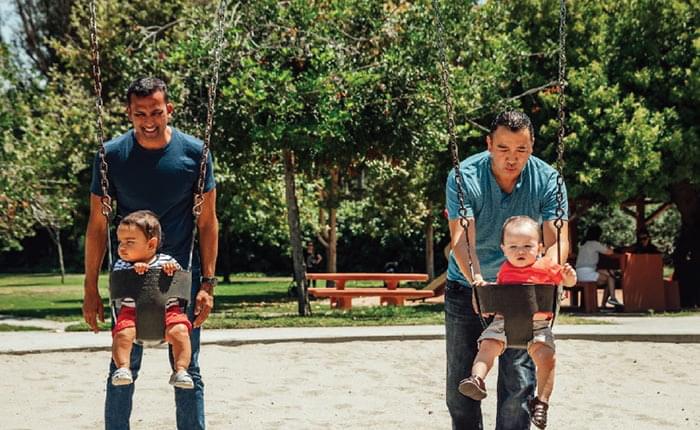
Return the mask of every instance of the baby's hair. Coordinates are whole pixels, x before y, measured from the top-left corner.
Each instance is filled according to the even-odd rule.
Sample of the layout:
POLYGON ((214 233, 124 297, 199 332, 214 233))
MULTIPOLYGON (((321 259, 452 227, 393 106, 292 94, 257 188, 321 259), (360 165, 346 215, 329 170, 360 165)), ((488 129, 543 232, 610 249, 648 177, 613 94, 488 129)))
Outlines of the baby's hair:
POLYGON ((140 229, 145 235, 147 240, 156 237, 159 247, 161 242, 161 226, 157 216, 152 212, 148 210, 139 210, 129 214, 121 220, 120 225, 127 226, 134 226, 140 229))
POLYGON ((538 242, 543 243, 542 232, 540 226, 536 221, 531 218, 527 216, 512 216, 506 220, 503 226, 502 231, 501 240, 501 244, 504 244, 505 233, 508 228, 512 228, 518 226, 525 226, 530 227, 537 232, 538 238, 538 242))

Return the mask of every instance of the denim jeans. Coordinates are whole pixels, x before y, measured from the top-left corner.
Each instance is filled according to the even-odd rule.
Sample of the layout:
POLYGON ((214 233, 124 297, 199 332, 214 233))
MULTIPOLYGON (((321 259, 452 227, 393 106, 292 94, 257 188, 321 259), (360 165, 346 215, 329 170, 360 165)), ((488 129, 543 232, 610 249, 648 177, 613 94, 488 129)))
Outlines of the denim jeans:
MULTIPOLYGON (((482 430, 483 426, 480 402, 471 399, 458 392, 459 382, 470 375, 472 364, 477 352, 477 340, 483 329, 479 317, 473 310, 471 302, 472 289, 448 280, 445 296, 445 318, 447 365, 446 392, 447 405, 452 419, 452 430, 482 430)), ((527 401, 534 396, 535 382, 535 371, 534 364, 525 350, 507 349, 499 358, 499 372, 497 388, 497 411, 496 430, 529 430, 530 424, 527 401)))
MULTIPOLYGON (((205 429, 204 398, 204 388, 198 363, 200 344, 200 336, 201 328, 191 330, 190 336, 192 349, 192 357, 188 372, 192 377, 195 385, 194 389, 185 389, 175 388, 176 420, 178 430, 192 430, 205 429)), ((107 385, 105 405, 105 430, 126 430, 130 429, 129 421, 132 409, 132 403, 135 384, 141 364, 143 349, 142 345, 134 344, 132 349, 130 363, 134 384, 115 386, 111 384, 111 375, 116 368, 114 362, 110 360, 110 372, 107 379, 107 385)), ((193 271, 193 293, 187 308, 187 313, 190 321, 194 321, 194 301, 200 285, 200 271, 193 271)), ((173 365, 172 347, 169 347, 169 354, 171 369, 173 365)))

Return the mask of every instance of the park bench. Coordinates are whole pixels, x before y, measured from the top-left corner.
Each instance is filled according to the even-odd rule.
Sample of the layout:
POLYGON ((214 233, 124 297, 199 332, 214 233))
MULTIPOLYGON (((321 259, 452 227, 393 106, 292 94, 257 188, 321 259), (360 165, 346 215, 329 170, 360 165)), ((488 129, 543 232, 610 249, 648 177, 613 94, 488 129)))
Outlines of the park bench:
POLYGON ((428 277, 426 274, 400 273, 307 273, 306 280, 320 280, 331 281, 335 284, 335 288, 309 288, 309 294, 319 298, 330 298, 332 307, 348 310, 352 308, 352 298, 376 296, 380 297, 380 303, 391 305, 402 306, 406 298, 426 298, 434 296, 434 292, 429 290, 421 290, 413 288, 398 288, 400 281, 427 281, 428 277), (386 287, 344 288, 347 281, 382 281, 386 287))

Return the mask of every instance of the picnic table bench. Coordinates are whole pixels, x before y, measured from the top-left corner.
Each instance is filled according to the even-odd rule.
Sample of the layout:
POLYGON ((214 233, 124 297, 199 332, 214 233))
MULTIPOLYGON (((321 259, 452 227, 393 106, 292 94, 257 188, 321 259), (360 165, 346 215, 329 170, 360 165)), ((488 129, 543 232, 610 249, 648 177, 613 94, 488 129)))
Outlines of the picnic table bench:
POLYGON ((428 274, 402 273, 307 273, 306 278, 310 280, 323 280, 335 282, 335 288, 309 288, 309 294, 319 298, 326 297, 331 298, 331 306, 342 309, 352 309, 352 297, 371 296, 379 296, 382 304, 403 306, 405 298, 426 298, 434 296, 434 292, 429 290, 420 290, 413 288, 398 288, 401 281, 428 281, 428 274), (347 281, 382 281, 387 287, 351 288, 344 288, 347 281))

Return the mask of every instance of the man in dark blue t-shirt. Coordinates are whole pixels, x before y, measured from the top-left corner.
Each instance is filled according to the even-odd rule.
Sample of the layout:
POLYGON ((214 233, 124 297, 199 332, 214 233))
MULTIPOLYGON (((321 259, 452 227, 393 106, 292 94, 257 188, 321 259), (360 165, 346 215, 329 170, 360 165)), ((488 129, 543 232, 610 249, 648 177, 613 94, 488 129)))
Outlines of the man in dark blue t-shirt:
MULTIPOLYGON (((139 78, 131 84, 127 93, 127 114, 134 128, 105 144, 110 196, 116 201, 116 224, 123 217, 136 210, 148 209, 157 214, 162 226, 162 251, 175 257, 182 267, 188 267, 194 220, 192 212, 194 192, 197 186, 203 146, 202 142, 167 125, 174 108, 168 100, 165 82, 154 78, 139 78)), ((198 362, 201 326, 207 318, 213 306, 213 291, 216 284, 215 265, 218 246, 218 222, 216 216, 216 192, 211 158, 208 157, 205 178, 202 211, 197 220, 199 235, 199 252, 194 252, 191 270, 193 274, 192 294, 187 313, 195 328, 191 334, 192 357, 189 372, 196 384, 193 390, 175 389, 177 429, 205 429, 203 386, 198 362)), ((97 286, 99 273, 105 252, 108 225, 101 208, 102 191, 99 156, 95 158, 91 188, 90 213, 85 242, 85 272, 83 314, 86 321, 95 333, 99 330, 97 320, 104 321, 104 310, 97 286)), ((105 407, 105 425, 107 429, 128 429, 135 384, 114 386, 108 377, 105 407)), ((143 351, 140 345, 134 345, 131 358, 131 369, 135 380, 139 370, 143 351)), ((114 369, 114 363, 110 362, 110 374, 114 369)))

